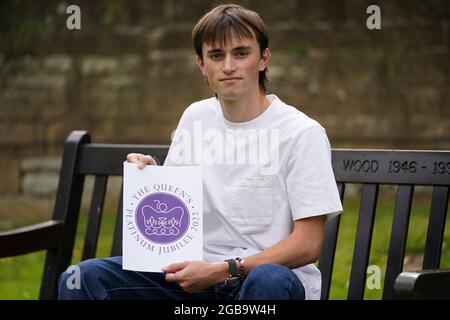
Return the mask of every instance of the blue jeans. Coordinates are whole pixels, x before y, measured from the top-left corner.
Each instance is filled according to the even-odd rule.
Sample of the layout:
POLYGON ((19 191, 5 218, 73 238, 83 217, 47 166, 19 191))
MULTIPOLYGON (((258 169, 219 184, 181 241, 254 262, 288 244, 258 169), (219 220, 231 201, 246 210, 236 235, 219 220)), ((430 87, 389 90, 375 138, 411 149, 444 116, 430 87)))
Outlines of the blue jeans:
POLYGON ((293 271, 286 267, 275 264, 267 264, 258 266, 250 272, 242 285, 238 286, 233 286, 220 283, 196 293, 187 293, 176 283, 166 282, 164 273, 142 272, 122 270, 122 256, 87 260, 78 264, 80 278, 77 287, 73 279, 74 273, 66 271, 60 275, 58 299, 115 299, 192 300, 196 299, 209 300, 305 300, 305 291, 303 285, 293 271))

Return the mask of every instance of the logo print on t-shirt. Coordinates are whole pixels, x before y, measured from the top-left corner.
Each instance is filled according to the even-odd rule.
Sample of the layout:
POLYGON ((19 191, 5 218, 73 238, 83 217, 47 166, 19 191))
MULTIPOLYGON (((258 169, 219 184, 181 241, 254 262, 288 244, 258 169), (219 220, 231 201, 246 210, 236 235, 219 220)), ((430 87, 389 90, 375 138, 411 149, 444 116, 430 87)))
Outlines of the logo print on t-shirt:
POLYGON ((189 211, 183 202, 176 196, 162 192, 152 194, 144 198, 139 204, 135 213, 135 217, 138 228, 143 236, 149 240, 156 243, 165 244, 179 240, 184 235, 188 228, 189 224, 189 211))

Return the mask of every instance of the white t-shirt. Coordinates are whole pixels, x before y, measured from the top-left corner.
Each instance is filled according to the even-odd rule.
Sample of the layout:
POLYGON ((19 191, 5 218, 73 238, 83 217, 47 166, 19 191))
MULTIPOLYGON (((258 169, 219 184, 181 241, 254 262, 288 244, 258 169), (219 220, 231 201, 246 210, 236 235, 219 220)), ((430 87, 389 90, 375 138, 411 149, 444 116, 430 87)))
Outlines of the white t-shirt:
MULTIPOLYGON (((267 95, 272 104, 258 118, 242 123, 233 123, 225 120, 219 102, 215 97, 193 103, 186 109, 181 118, 164 165, 201 165, 203 173, 204 247, 204 261, 223 261, 228 258, 245 257, 260 252, 285 238, 292 232, 294 221, 303 218, 327 214, 327 220, 343 211, 331 165, 331 148, 324 128, 317 122, 295 108, 284 103, 274 95, 267 95)), ((293 270, 302 282, 306 292, 306 299, 320 299, 321 273, 313 263, 293 270)))

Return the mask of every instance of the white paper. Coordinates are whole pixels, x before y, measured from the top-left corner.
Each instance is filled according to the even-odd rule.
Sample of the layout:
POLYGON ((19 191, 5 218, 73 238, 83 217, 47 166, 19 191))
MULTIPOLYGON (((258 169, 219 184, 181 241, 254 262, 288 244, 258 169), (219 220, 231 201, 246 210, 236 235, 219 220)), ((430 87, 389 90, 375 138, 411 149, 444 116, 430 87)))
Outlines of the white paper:
POLYGON ((140 170, 136 164, 124 162, 123 207, 123 269, 129 270, 153 272, 162 272, 161 268, 173 263, 189 260, 203 260, 203 218, 202 177, 201 166, 147 166, 140 170))

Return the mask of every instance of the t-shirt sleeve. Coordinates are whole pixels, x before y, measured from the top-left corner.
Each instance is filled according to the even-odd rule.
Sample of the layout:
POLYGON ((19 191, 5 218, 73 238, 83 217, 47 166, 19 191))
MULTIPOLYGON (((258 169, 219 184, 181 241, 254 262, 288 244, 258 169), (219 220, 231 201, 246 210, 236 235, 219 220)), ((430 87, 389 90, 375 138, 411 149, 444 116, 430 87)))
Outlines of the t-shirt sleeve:
POLYGON ((287 189, 289 202, 293 218, 295 220, 313 216, 327 214, 327 220, 339 214, 343 211, 331 163, 331 149, 329 141, 324 128, 319 125, 317 125, 307 129, 300 133, 293 145, 287 164, 287 189))

